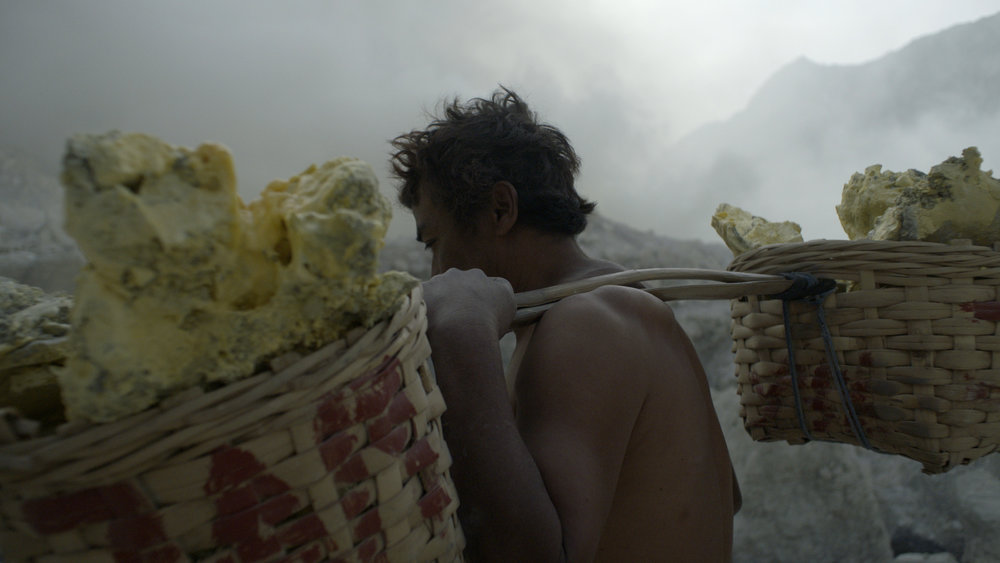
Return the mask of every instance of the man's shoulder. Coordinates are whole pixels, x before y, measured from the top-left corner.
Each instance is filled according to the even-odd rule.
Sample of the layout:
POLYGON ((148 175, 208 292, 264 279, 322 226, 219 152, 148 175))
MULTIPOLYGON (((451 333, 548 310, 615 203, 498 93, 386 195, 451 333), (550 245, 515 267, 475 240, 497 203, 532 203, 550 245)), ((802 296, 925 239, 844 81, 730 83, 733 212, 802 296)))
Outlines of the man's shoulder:
POLYGON ((596 290, 564 298, 549 309, 534 327, 524 351, 523 361, 518 365, 516 384, 519 405, 525 393, 542 393, 558 401, 561 396, 585 406, 590 399, 596 402, 588 408, 597 408, 613 403, 625 409, 640 403, 647 391, 647 370, 641 368, 651 360, 646 357, 652 335, 638 327, 637 304, 631 301, 652 297, 638 289, 602 287, 596 290), (591 389, 582 398, 576 394, 548 393, 552 388, 565 389, 567 385, 576 390, 591 389))
POLYGON ((647 394, 665 362, 678 355, 670 355, 671 342, 679 342, 676 322, 669 307, 657 298, 640 289, 617 286, 606 286, 589 292, 566 297, 547 311, 533 330, 517 375, 518 397, 526 390, 551 385, 565 385, 596 390, 593 397, 600 402, 610 401, 633 405, 647 394))
POLYGON ((566 346, 574 348, 576 352, 585 355, 592 352, 615 350, 617 355, 635 354, 637 349, 649 349, 643 344, 668 338, 680 329, 669 306, 654 296, 640 289, 620 286, 604 286, 588 292, 569 296, 552 306, 543 316, 534 330, 532 345, 545 348, 566 346))
POLYGON ((672 309, 665 303, 642 289, 627 286, 609 285, 597 288, 591 291, 569 296, 552 306, 542 319, 549 316, 549 324, 558 324, 590 321, 611 323, 615 325, 634 326, 643 320, 652 317, 661 322, 674 323, 672 309))

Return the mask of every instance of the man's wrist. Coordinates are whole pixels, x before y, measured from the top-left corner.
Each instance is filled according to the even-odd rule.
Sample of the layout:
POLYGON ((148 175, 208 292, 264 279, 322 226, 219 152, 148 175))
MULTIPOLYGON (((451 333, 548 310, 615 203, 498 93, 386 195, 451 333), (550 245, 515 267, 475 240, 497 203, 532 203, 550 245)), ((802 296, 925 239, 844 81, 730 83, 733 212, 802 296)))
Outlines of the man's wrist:
POLYGON ((452 335, 459 338, 475 335, 481 336, 487 335, 491 338, 499 338, 496 319, 491 316, 488 312, 467 307, 449 307, 445 309, 432 312, 428 310, 428 326, 427 330, 429 336, 433 333, 437 335, 452 335))

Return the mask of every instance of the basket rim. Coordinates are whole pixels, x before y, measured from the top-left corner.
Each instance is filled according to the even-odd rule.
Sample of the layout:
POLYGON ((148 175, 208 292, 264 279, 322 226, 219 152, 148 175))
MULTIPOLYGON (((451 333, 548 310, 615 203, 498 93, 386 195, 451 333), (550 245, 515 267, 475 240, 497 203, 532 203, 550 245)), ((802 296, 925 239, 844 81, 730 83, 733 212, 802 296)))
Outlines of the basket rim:
POLYGON ((889 240, 859 239, 852 240, 846 239, 813 239, 806 241, 768 244, 748 251, 735 257, 734 261, 744 257, 776 253, 791 252, 810 249, 855 250, 902 252, 911 251, 936 253, 955 254, 974 252, 994 253, 999 254, 1000 241, 997 241, 991 246, 973 244, 970 239, 954 239, 948 243, 908 240, 903 241, 889 240))
POLYGON ((864 445, 847 412, 853 403, 868 410, 857 413, 870 444, 884 453, 897 454, 922 463, 926 473, 939 473, 997 450, 996 433, 1000 428, 990 417, 997 402, 987 391, 995 386, 1000 334, 1000 242, 991 248, 960 240, 950 244, 924 241, 818 240, 765 246, 734 258, 730 270, 775 274, 801 272, 838 281, 838 291, 810 304, 773 296, 752 296, 731 300, 731 334, 744 427, 755 441, 783 440, 796 445, 811 439, 858 445, 864 445), (835 380, 838 363, 847 382, 848 393, 840 393, 835 380))
POLYGON ((896 276, 994 278, 1000 280, 1000 240, 992 247, 977 245, 966 239, 957 239, 948 244, 923 241, 880 241, 867 239, 851 240, 817 239, 803 242, 773 244, 754 249, 735 257, 727 267, 729 271, 765 273, 783 273, 791 270, 788 266, 795 265, 795 271, 814 273, 829 272, 834 275, 847 271, 866 270, 886 272, 896 276))
MULTIPOLYGON (((403 344, 398 336, 404 333, 409 340, 418 337, 426 322, 421 286, 417 284, 408 294, 404 294, 395 312, 369 328, 357 327, 340 339, 329 343, 288 363, 249 375, 245 378, 210 391, 195 386, 168 397, 148 409, 115 421, 104 423, 77 421, 64 423, 55 433, 0 445, 0 488, 38 477, 40 473, 56 470, 68 463, 72 464, 89 447, 111 440, 127 438, 118 455, 109 464, 144 450, 146 445, 184 432, 187 420, 200 415, 205 421, 222 425, 245 416, 260 401, 293 387, 298 378, 315 376, 315 371, 322 370, 324 386, 341 386, 349 381, 347 376, 368 370, 383 362, 383 352, 398 353, 403 344)), ((168 450, 160 456, 152 458, 142 466, 153 466, 168 450)), ((78 482, 74 479, 65 482, 78 482)))
POLYGON ((101 559, 165 557, 255 560, 300 559, 377 558, 396 561, 460 560, 465 540, 457 514, 458 494, 449 472, 451 462, 440 418, 446 407, 429 365, 430 347, 426 337, 426 309, 419 284, 403 297, 396 311, 370 328, 358 327, 343 338, 301 357, 275 358, 269 370, 254 375, 234 393, 228 385, 205 393, 198 386, 142 413, 151 430, 136 429, 132 416, 112 423, 76 424, 63 439, 78 442, 64 453, 50 445, 52 457, 41 460, 43 466, 26 475, 0 469, 0 524, 8 530, 0 540, 15 559, 101 559), (218 391, 228 391, 222 402, 205 401, 218 391), (104 438, 100 444, 84 440, 96 435, 104 438), (156 427, 158 419, 171 419, 169 425, 156 427), (127 433, 129 444, 116 444, 127 433))

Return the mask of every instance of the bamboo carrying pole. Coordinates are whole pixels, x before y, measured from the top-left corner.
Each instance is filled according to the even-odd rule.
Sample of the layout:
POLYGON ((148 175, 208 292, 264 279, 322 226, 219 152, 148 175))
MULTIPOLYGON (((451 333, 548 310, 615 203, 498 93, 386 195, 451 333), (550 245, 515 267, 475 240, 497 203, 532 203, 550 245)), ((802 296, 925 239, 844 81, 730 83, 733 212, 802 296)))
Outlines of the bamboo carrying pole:
POLYGON ((962 238, 946 244, 920 241, 822 240, 764 246, 737 256, 724 272, 693 269, 656 269, 625 271, 516 295, 515 325, 533 322, 559 299, 606 285, 626 285, 655 280, 708 281, 644 289, 661 299, 730 299, 731 334, 741 416, 748 433, 757 441, 783 440, 795 444, 816 440, 854 444, 919 461, 927 473, 940 473, 1000 450, 1000 242, 987 247, 962 238))
POLYGON ((792 281, 780 275, 761 274, 703 269, 668 268, 652 268, 629 270, 593 277, 535 290, 518 293, 514 297, 518 308, 514 321, 515 327, 537 321, 553 304, 566 297, 590 291, 606 285, 629 285, 647 281, 694 280, 710 282, 704 283, 652 288, 643 288, 649 293, 664 301, 684 299, 691 300, 726 300, 751 295, 769 295, 781 293, 790 287, 792 281))

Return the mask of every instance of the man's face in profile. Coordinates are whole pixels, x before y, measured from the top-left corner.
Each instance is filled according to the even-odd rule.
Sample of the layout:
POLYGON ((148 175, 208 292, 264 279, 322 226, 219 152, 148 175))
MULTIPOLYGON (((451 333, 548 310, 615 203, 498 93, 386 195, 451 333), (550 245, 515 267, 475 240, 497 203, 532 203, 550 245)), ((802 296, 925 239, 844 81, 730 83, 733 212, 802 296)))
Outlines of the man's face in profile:
POLYGON ((417 240, 423 243, 432 254, 431 263, 431 274, 436 275, 444 272, 451 268, 466 270, 478 268, 488 271, 490 265, 489 238, 483 234, 487 230, 479 225, 469 230, 460 228, 448 212, 435 202, 431 192, 433 188, 426 183, 421 185, 418 203, 412 207, 417 229, 417 240))

